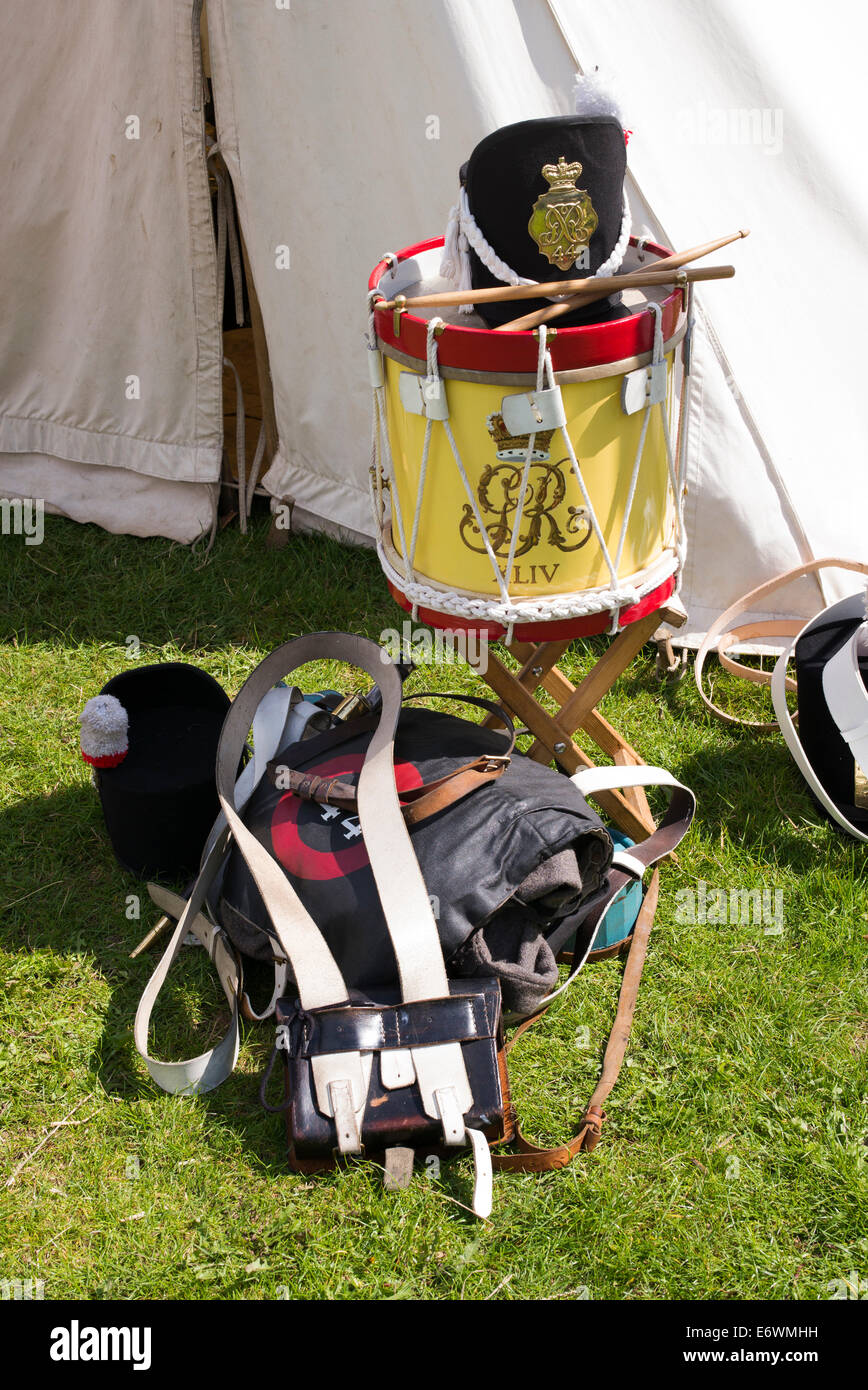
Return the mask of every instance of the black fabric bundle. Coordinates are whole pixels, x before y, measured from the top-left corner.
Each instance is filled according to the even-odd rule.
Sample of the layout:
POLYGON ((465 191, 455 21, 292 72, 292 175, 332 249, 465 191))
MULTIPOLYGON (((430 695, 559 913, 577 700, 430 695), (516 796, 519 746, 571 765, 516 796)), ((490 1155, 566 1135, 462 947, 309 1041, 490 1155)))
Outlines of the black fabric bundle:
MULTIPOLYGON (((551 926, 598 899, 606 884, 613 846, 608 831, 567 777, 515 753, 503 776, 411 828, 412 841, 432 900, 449 973, 456 976, 497 975, 502 981, 505 1008, 520 1011, 530 998, 542 998, 557 980, 554 956, 544 937, 551 926)), ((280 863, 327 940, 349 986, 368 990, 394 982, 396 965, 356 817, 318 803, 303 801, 263 778, 244 815, 248 827, 280 863)), ((503 753, 505 736, 441 712, 408 708, 402 714, 394 752, 399 791, 431 782, 485 752, 503 753)), ((212 909, 236 945, 248 956, 270 961, 274 951, 268 915, 242 857, 232 854, 212 898, 212 909)), ((355 782, 374 721, 357 720, 282 750, 274 764, 355 782)))

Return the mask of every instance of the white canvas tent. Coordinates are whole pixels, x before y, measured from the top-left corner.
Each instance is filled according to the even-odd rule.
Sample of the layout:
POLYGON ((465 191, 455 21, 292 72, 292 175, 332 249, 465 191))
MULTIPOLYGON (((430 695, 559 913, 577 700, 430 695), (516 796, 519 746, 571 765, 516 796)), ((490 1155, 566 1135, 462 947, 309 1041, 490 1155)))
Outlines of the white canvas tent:
MULTIPOLYGON (((617 0, 206 0, 207 37, 219 143, 231 176, 268 344, 279 444, 263 480, 275 498, 293 497, 298 523, 368 539, 369 402, 362 352, 366 277, 381 253, 441 233, 456 190, 458 167, 478 140, 499 124, 569 111, 574 72, 599 67, 622 91, 631 128, 629 189, 635 224, 678 248, 749 225, 752 238, 733 249, 737 279, 702 290, 688 440, 688 559, 682 592, 694 636, 743 590, 813 554, 865 555, 868 479, 859 339, 868 308, 863 246, 868 224, 858 92, 866 23, 860 8, 834 0, 819 15, 805 0, 661 0, 655 5, 617 0)), ((0 236, 0 496, 37 496, 67 515, 115 530, 192 540, 211 524, 221 457, 221 358, 215 250, 203 143, 198 4, 191 0, 78 0, 8 0, 0 16, 0 144, 6 176, 0 236)), ((814 580, 780 597, 781 611, 812 613, 820 600, 814 580)))

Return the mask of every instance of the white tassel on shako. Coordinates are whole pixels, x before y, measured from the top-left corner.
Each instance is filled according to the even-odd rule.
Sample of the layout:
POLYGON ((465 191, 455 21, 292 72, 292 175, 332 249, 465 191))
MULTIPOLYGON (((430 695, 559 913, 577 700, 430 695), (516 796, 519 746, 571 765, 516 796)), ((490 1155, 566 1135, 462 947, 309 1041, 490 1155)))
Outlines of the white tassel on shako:
POLYGON ((82 757, 92 766, 101 769, 117 767, 128 753, 128 713, 118 699, 111 695, 99 695, 88 700, 78 719, 81 726, 80 744, 82 757))

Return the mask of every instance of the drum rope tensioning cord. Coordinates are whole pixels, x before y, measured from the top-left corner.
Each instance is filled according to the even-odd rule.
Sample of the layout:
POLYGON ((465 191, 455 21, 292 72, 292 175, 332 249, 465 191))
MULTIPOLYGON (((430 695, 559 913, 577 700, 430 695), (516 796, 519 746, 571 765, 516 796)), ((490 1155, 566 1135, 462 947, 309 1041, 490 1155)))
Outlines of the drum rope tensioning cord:
MULTIPOLYGON (((644 415, 615 562, 602 534, 564 418, 562 402, 558 402, 560 425, 572 469, 584 501, 586 512, 609 572, 610 589, 530 599, 515 598, 508 592, 509 563, 504 576, 481 517, 447 414, 427 415, 409 548, 388 437, 383 362, 378 346, 375 321, 375 303, 383 295, 379 289, 368 293, 370 371, 373 396, 371 503, 377 525, 377 550, 386 575, 411 603, 414 619, 420 606, 430 606, 461 618, 500 620, 507 628, 507 641, 516 622, 550 621, 616 610, 639 601, 642 595, 635 585, 620 585, 617 572, 624 546, 653 403, 650 394, 644 415), (453 589, 435 588, 418 581, 414 565, 433 426, 438 418, 443 427, 498 587, 501 600, 478 598, 453 589), (381 538, 385 518, 384 481, 388 488, 405 568, 404 574, 393 566, 381 538)), ((682 460, 675 461, 664 400, 659 403, 675 510, 676 531, 674 556, 677 570, 683 565, 685 554, 682 487, 682 460)), ((445 384, 439 373, 436 339, 443 320, 429 320, 426 335, 426 376, 421 387, 428 402, 438 401, 444 410, 445 384)), ((539 331, 537 394, 547 389, 559 393, 544 325, 539 331)), ((531 432, 525 454, 522 484, 510 544, 510 561, 515 554, 535 436, 531 432)), ((651 368, 663 361, 662 314, 659 304, 648 304, 655 321, 651 368)), ((392 254, 383 259, 396 268, 397 258, 392 254)))

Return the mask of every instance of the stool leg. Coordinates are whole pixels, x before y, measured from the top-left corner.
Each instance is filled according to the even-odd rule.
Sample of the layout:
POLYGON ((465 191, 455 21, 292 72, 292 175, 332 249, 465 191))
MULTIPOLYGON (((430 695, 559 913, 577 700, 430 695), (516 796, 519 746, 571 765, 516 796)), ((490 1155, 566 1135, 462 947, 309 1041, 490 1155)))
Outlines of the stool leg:
MULTIPOLYGON (((644 761, 641 756, 595 708, 589 712, 582 727, 602 751, 609 755, 617 765, 628 766, 641 765, 644 761)), ((575 692, 576 688, 557 667, 553 667, 540 677, 540 684, 562 707, 575 692)), ((653 820, 645 791, 640 787, 624 789, 624 795, 644 822, 651 824, 653 820)), ((529 752, 537 761, 548 762, 551 756, 545 745, 537 741, 529 752)), ((519 660, 525 659, 525 666, 529 665, 528 658, 524 657, 525 650, 533 652, 533 648, 521 648, 519 643, 510 648, 519 660)), ((541 668, 532 657, 537 673, 541 668)))
MULTIPOLYGON (((546 679, 570 645, 571 639, 558 642, 547 642, 536 644, 528 644, 512 643, 508 649, 522 664, 517 678, 520 684, 531 693, 541 684, 545 684, 546 679)), ((484 721, 485 727, 496 727, 499 723, 495 716, 490 716, 484 721)))
POLYGON ((527 689, 532 690, 545 681, 550 672, 557 669, 557 663, 569 648, 571 641, 567 641, 541 643, 535 646, 524 644, 514 643, 508 648, 521 664, 518 679, 527 689))
MULTIPOLYGON (((577 745, 572 735, 580 728, 618 765, 627 767, 643 764, 643 758, 595 708, 661 623, 661 611, 654 612, 623 628, 578 686, 574 686, 556 666, 571 641, 545 642, 534 644, 512 643, 509 650, 521 665, 517 677, 489 650, 487 669, 483 672, 477 663, 471 663, 509 712, 528 727, 535 737, 528 755, 545 764, 553 759, 569 774, 594 766, 592 759, 577 745), (554 718, 541 706, 534 692, 541 686, 561 707, 554 718)), ((644 789, 634 788, 601 793, 595 798, 614 823, 633 839, 641 840, 656 828, 644 789)), ((665 609, 662 617, 677 627, 683 622, 682 614, 665 609)), ((500 722, 491 715, 485 724, 495 728, 500 722)))
MULTIPOLYGON (((568 774, 594 766, 592 759, 576 744, 567 730, 541 707, 530 691, 489 650, 487 671, 479 673, 498 697, 534 734, 539 742, 549 750, 544 762, 554 757, 568 774)), ((598 794, 595 798, 613 822, 634 840, 642 840, 655 829, 653 820, 640 814, 620 791, 605 791, 598 794)))
POLYGON ((599 701, 608 691, 645 644, 659 625, 659 619, 657 613, 651 613, 622 630, 615 638, 603 655, 564 703, 558 717, 558 723, 570 733, 577 728, 582 726, 599 701))

